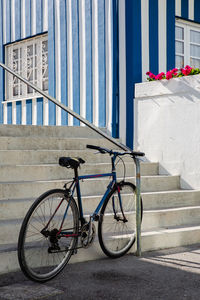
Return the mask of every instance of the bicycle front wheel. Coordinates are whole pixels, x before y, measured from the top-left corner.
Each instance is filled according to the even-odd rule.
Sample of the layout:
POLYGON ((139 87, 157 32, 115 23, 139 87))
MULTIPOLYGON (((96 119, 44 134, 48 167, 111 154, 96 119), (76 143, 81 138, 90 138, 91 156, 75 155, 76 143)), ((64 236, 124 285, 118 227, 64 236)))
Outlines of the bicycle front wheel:
MULTIPOLYGON (((98 228, 98 233, 100 245, 103 251, 106 255, 110 257, 115 258, 122 256, 131 248, 135 241, 136 214, 135 210, 136 202, 136 187, 132 183, 126 182, 121 182, 115 187, 113 189, 107 197, 105 201, 101 210, 98 228)), ((142 198, 141 201, 141 210, 143 210, 142 205, 142 198)), ((142 219, 142 212, 141 217, 142 219)))
POLYGON ((77 244, 78 236, 78 227, 79 221, 77 205, 72 197, 67 196, 65 190, 50 190, 39 197, 33 204, 29 210, 23 222, 20 233, 18 243, 18 258, 21 269, 27 277, 35 281, 44 282, 53 278, 62 270, 69 260, 77 244))

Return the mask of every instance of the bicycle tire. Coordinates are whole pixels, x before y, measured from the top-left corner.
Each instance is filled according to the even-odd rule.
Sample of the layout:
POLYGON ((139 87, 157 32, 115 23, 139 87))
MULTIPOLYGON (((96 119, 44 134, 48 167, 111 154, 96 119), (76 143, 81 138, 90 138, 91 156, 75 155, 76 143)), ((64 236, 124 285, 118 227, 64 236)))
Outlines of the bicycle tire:
MULTIPOLYGON (((133 245, 135 241, 135 222, 136 218, 135 214, 136 194, 136 189, 135 185, 129 182, 121 182, 111 190, 104 203, 101 210, 100 215, 98 227, 98 232, 99 242, 102 249, 104 253, 108 256, 112 258, 117 258, 122 256, 129 251, 129 250, 133 245), (127 221, 124 222, 124 219, 122 211, 120 207, 118 194, 119 192, 118 188, 120 188, 121 199, 124 215, 127 221)), ((142 201, 142 197, 141 199, 141 221, 142 219, 143 210, 142 201)))
POLYGON ((73 249, 77 246, 79 218, 78 209, 75 201, 72 197, 66 196, 66 190, 54 189, 48 191, 40 196, 32 205, 26 215, 22 224, 18 241, 18 258, 21 269, 26 276, 33 281, 42 282, 49 280, 58 275, 68 262, 74 250, 73 249), (73 231, 73 235, 69 237, 63 237, 57 238, 56 234, 59 230, 66 208, 68 206, 67 216, 64 221, 62 228, 73 231), (45 236, 41 232, 47 224, 50 218, 52 218, 45 232, 50 236, 45 236))

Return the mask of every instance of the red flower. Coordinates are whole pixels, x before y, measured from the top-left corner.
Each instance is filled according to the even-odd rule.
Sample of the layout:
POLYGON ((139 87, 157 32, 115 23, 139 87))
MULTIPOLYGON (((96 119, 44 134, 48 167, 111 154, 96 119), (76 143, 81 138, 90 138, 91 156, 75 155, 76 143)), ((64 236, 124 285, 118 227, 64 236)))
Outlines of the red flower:
POLYGON ((176 73, 178 70, 179 69, 175 68, 172 70, 172 73, 176 73))
POLYGON ((149 76, 148 80, 150 81, 155 80, 161 80, 166 78, 168 80, 172 78, 182 77, 183 76, 187 76, 193 74, 200 74, 200 70, 196 68, 193 68, 188 65, 187 64, 184 68, 180 69, 175 68, 167 72, 165 76, 165 74, 164 72, 158 73, 160 74, 155 75, 149 71, 145 74, 149 76))
POLYGON ((181 69, 182 74, 186 76, 190 74, 192 70, 192 68, 191 67, 187 65, 184 69, 181 69))
POLYGON ((166 74, 166 79, 168 80, 172 78, 173 77, 173 73, 170 71, 169 70, 166 74))
POLYGON ((161 73, 160 73, 157 75, 156 75, 155 79, 158 80, 162 80, 165 75, 165 73, 163 72, 161 73))
POLYGON ((155 79, 156 76, 152 73, 150 72, 149 76, 151 79, 155 79))

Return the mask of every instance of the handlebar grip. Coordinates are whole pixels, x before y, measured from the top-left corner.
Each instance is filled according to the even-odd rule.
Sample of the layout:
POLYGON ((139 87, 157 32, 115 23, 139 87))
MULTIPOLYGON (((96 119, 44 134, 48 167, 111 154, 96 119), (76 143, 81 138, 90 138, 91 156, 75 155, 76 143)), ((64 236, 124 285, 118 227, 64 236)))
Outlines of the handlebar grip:
POLYGON ((86 148, 92 149, 99 150, 100 147, 98 146, 90 145, 86 145, 86 148))
POLYGON ((91 145, 86 145, 86 148, 97 150, 101 153, 104 154, 106 153, 106 151, 100 147, 99 146, 91 145))
POLYGON ((132 155, 135 156, 145 156, 145 153, 142 152, 132 151, 132 155))

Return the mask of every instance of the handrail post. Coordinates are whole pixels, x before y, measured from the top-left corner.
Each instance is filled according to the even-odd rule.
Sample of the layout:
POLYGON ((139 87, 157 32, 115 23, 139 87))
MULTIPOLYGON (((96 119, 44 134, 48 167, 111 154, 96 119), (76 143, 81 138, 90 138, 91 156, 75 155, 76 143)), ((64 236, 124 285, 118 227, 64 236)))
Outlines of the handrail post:
POLYGON ((141 208, 141 198, 140 194, 141 188, 141 181, 140 166, 140 162, 139 158, 135 157, 134 159, 136 167, 136 256, 141 256, 141 208))

